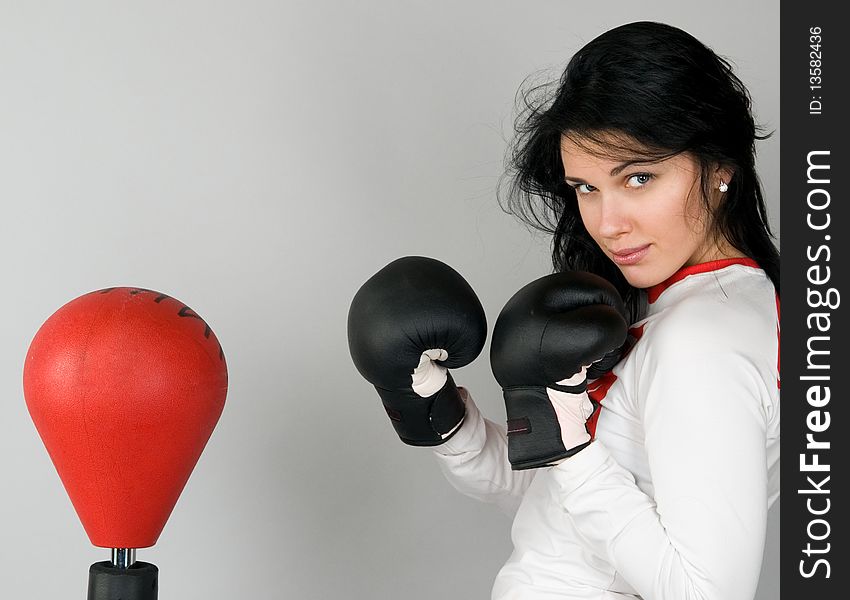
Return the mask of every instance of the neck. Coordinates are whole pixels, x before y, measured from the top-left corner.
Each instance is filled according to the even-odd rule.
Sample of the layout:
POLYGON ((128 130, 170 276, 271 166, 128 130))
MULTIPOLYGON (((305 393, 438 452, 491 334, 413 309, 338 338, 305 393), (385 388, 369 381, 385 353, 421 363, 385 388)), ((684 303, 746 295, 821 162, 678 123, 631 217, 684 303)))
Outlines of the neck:
POLYGON ((716 240, 707 248, 701 253, 696 254, 683 266, 691 266, 702 263, 731 258, 743 258, 747 256, 729 243, 724 237, 719 240, 716 240))

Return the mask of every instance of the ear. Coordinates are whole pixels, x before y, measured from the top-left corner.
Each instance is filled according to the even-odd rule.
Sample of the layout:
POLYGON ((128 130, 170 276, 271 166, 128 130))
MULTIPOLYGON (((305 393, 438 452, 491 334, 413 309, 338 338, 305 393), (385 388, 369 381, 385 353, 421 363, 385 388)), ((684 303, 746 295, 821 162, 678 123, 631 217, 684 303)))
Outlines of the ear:
POLYGON ((722 181, 728 185, 731 181, 735 173, 733 168, 728 166, 718 165, 714 171, 711 188, 718 189, 722 181))

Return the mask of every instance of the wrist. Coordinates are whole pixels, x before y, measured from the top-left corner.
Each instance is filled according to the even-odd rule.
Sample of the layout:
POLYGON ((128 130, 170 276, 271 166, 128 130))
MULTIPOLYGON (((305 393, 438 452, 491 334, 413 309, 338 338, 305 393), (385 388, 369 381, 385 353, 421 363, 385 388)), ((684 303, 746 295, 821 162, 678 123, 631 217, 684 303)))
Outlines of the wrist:
POLYGON ((483 420, 474 401, 465 387, 458 387, 458 393, 464 404, 464 414, 461 420, 455 428, 440 445, 434 446, 433 450, 439 454, 448 456, 463 454, 480 448, 485 442, 485 436, 482 425, 483 420))
POLYGON ((585 450, 574 455, 567 460, 563 460, 552 468, 552 472, 565 502, 570 495, 578 490, 594 477, 612 460, 609 451, 601 441, 597 440, 588 445, 585 450))
POLYGON ((385 409, 397 434, 404 443, 415 446, 433 446, 441 444, 455 433, 464 416, 465 407, 458 390, 450 374, 446 371, 446 379, 443 386, 435 393, 428 397, 422 397, 410 388, 401 390, 389 390, 376 387, 385 409))

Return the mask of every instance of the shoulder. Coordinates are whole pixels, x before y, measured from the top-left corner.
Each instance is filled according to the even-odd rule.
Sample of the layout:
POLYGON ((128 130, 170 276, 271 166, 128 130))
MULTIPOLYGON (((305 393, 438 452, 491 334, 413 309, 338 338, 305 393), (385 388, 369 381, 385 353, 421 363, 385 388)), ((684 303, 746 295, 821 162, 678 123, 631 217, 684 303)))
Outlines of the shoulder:
POLYGON ((772 284, 761 269, 734 265, 725 269, 692 275, 671 287, 657 300, 661 304, 654 318, 647 323, 647 337, 656 352, 674 356, 705 356, 728 352, 748 356, 775 353, 778 321, 777 300, 772 284))
POLYGON ((725 419, 734 418, 740 427, 754 425, 761 430, 770 422, 778 424, 779 336, 776 294, 772 284, 762 270, 735 265, 722 270, 690 276, 664 291, 645 323, 644 333, 635 348, 633 379, 637 403, 641 408, 645 422, 661 419, 704 425, 720 415, 725 419))
POLYGON ((705 396, 717 397, 722 394, 740 396, 742 389, 770 404, 777 395, 779 343, 778 307, 774 287, 761 269, 740 265, 734 265, 723 269, 692 275, 673 285, 660 296, 646 323, 635 365, 638 369, 639 397, 646 398, 652 396, 673 394, 676 389, 687 389, 694 403, 705 396))
POLYGON ((777 302, 773 286, 761 270, 735 266, 719 271, 691 276, 667 290, 657 302, 664 304, 647 320, 640 343, 642 347, 636 359, 638 395, 646 411, 666 410, 673 415, 701 415, 724 406, 727 414, 739 414, 743 410, 757 416, 759 423, 774 413, 773 405, 778 402, 778 354, 779 350, 777 302))

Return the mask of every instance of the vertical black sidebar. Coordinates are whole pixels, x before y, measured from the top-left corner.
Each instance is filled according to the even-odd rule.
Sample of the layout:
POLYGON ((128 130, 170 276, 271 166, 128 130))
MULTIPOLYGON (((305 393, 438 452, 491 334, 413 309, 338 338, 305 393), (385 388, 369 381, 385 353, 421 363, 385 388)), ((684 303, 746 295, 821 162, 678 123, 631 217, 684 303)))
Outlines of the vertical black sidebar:
POLYGON ((847 170, 848 127, 846 114, 850 109, 846 80, 850 64, 850 27, 839 15, 840 3, 788 2, 781 7, 781 320, 782 416, 781 449, 781 588, 786 598, 843 598, 850 588, 847 523, 850 451, 850 420, 847 409, 847 383, 850 378, 850 331, 844 306, 848 265, 847 170))

